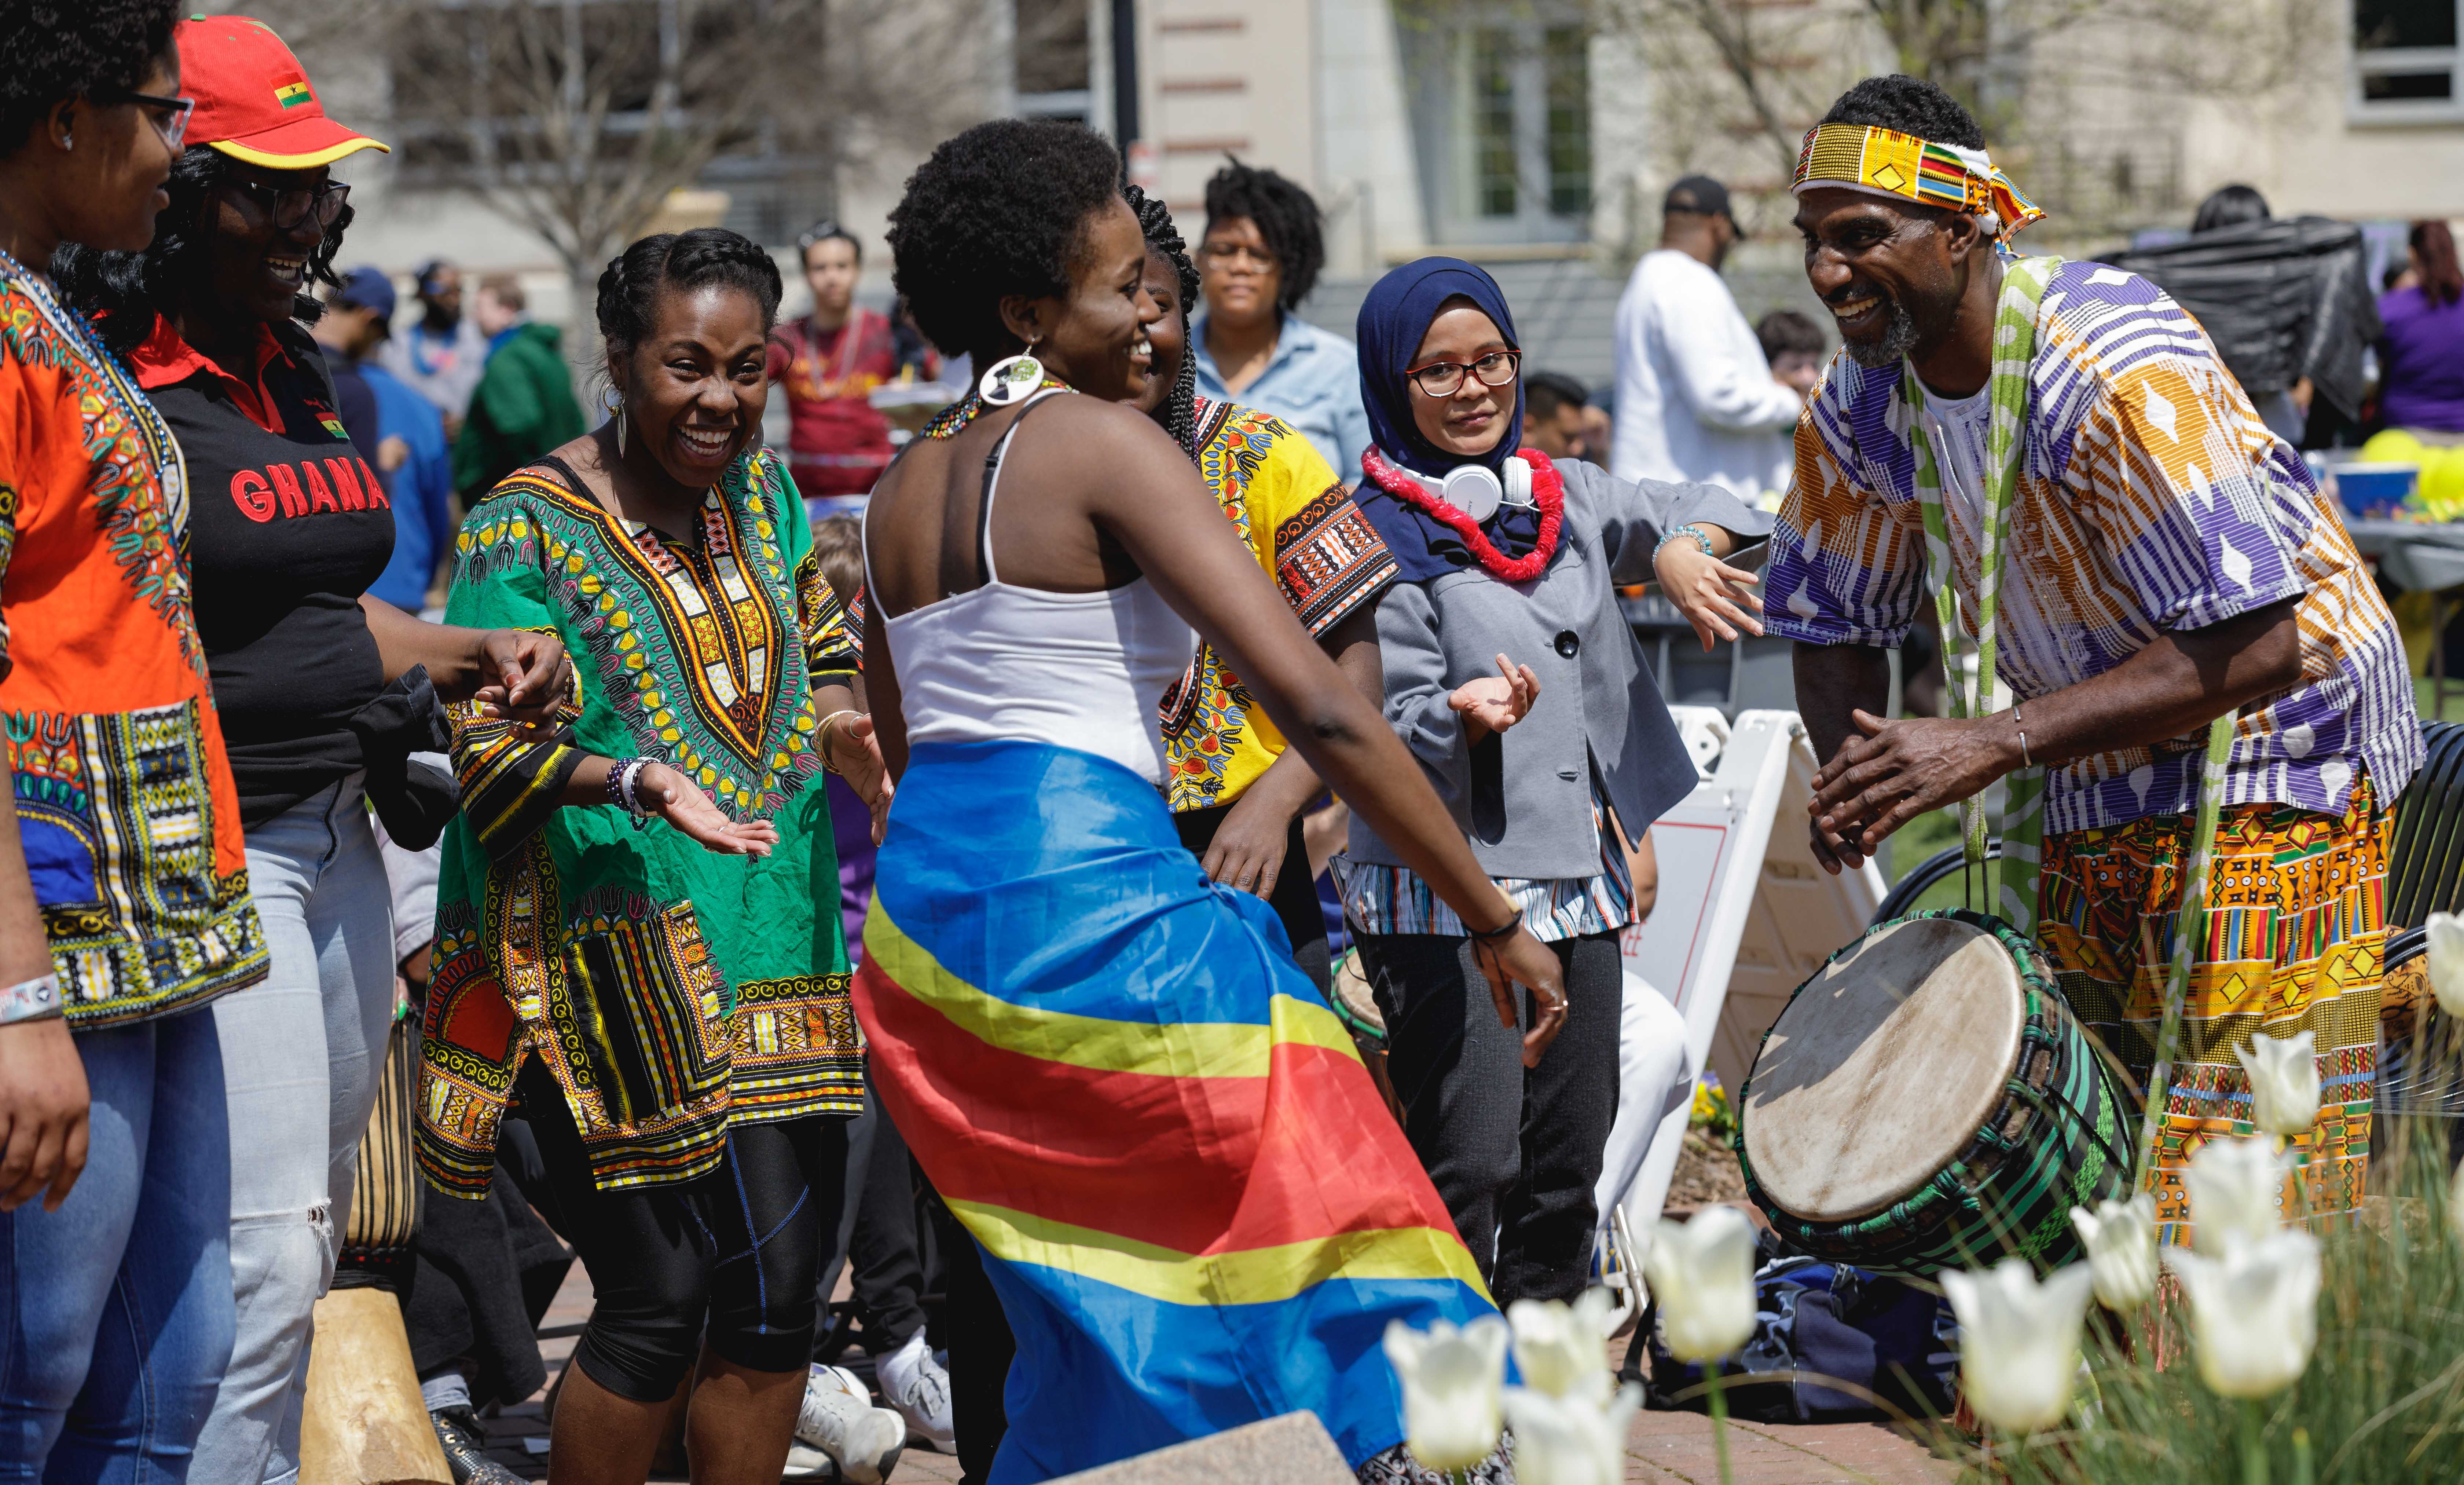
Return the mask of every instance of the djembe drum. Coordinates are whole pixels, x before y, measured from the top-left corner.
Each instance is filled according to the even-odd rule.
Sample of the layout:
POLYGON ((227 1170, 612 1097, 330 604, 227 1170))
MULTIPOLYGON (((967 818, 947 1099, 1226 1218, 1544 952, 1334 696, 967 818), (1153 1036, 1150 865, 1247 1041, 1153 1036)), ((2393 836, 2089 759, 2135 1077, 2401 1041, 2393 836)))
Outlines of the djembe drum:
POLYGON ((1738 1146, 1749 1194, 1792 1250, 1885 1274, 1924 1278, 1947 1267, 1979 1268, 2014 1254, 2047 1270, 2079 1254, 2068 1210, 2132 1190, 2132 1102, 2056 988, 2052 973, 2030 942, 1997 920, 1951 909, 1884 921, 1841 949, 1797 991, 1766 1035, 1740 1100, 1738 1146))

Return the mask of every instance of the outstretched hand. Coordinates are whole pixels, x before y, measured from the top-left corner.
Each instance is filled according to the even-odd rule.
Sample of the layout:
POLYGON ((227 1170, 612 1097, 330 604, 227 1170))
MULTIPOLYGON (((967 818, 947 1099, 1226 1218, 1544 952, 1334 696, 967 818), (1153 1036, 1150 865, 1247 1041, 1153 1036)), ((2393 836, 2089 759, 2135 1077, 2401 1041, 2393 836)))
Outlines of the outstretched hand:
POLYGON ((1502 653, 1496 656, 1500 676, 1476 678, 1456 689, 1449 697, 1449 707, 1462 716, 1467 740, 1475 742, 1489 733, 1506 731, 1525 718, 1541 690, 1535 675, 1528 665, 1516 666, 1502 653))
POLYGON ((635 793, 648 812, 664 820, 715 853, 765 857, 780 839, 776 827, 766 820, 738 821, 731 818, 696 786, 669 765, 654 762, 645 766, 634 783, 635 793))
POLYGON ((2022 762, 2017 748, 2003 735, 2012 731, 2007 713, 1975 720, 1922 718, 1887 721, 1859 708, 1851 716, 1862 736, 1850 738, 1815 777, 1809 808, 1812 846, 1817 861, 1836 875, 1842 867, 1857 868, 1891 834, 1925 811, 1959 803, 1976 794, 2022 762))
POLYGON ((1663 593, 1694 630, 1707 653, 1716 640, 1734 641, 1741 631, 1760 637, 1766 631, 1758 617, 1764 605, 1752 588, 1760 580, 1756 573, 1730 566, 1690 541, 1677 540, 1663 546, 1655 560, 1655 572, 1663 593))
POLYGON ((823 741, 824 756, 828 765, 845 778, 870 811, 870 838, 877 847, 882 843, 894 788, 880 750, 874 725, 869 713, 850 717, 842 724, 825 727, 823 741))

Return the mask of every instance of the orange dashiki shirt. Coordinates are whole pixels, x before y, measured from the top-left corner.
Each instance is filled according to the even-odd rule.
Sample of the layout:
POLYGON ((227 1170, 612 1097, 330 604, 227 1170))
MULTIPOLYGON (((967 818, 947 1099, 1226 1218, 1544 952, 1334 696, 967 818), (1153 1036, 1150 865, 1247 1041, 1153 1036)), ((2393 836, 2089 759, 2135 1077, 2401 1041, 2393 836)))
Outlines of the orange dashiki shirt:
POLYGON ((237 801, 190 604, 184 461, 173 436, 128 373, 104 353, 88 327, 18 265, 0 255, 0 709, 20 839, 72 1027, 92 1030, 187 1008, 265 976, 269 953, 249 891, 237 801))

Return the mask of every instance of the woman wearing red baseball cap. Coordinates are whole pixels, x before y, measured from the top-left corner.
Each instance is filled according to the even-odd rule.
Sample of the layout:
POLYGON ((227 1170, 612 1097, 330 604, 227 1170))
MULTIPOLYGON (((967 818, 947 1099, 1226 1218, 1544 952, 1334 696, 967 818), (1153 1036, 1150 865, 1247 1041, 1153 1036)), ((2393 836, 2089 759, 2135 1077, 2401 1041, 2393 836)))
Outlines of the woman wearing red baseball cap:
POLYGON ((196 103, 152 245, 142 253, 72 252, 61 256, 62 285, 93 313, 180 439, 193 490, 188 525, 199 630, 237 787, 249 875, 272 956, 268 979, 215 1003, 231 1136, 231 1252, 238 1319, 231 1359, 196 1448, 191 1477, 230 1485, 293 1478, 312 1307, 329 1280, 392 1016, 395 974, 386 874, 367 816, 371 803, 395 841, 415 850, 431 843, 455 806, 442 774, 406 762, 407 753, 444 744, 438 698, 472 698, 530 721, 546 717, 566 691, 571 670, 552 636, 432 626, 365 595, 391 555, 395 525, 384 481, 348 438, 322 359, 305 327, 350 218, 347 184, 331 178, 335 162, 379 144, 332 120, 296 57, 269 27, 243 16, 185 21, 175 32, 186 85, 196 103))

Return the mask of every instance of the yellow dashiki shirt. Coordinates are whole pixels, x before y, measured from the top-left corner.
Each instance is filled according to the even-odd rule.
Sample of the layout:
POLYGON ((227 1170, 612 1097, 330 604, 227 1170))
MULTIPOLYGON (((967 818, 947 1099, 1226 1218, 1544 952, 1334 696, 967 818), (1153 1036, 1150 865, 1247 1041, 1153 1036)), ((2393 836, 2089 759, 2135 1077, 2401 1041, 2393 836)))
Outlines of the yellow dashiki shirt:
MULTIPOLYGON (((1220 504, 1310 634, 1319 634, 1384 591, 1397 571, 1390 553, 1321 455, 1284 422, 1260 410, 1202 398, 1197 402, 1192 455, 1220 504)), ((1162 698, 1161 720, 1168 759, 1167 799, 1172 811, 1182 812, 1231 803, 1283 753, 1287 742, 1241 680, 1210 647, 1201 643, 1186 675, 1162 698)))
POLYGON ((564 1092, 602 1189, 686 1181, 718 1165, 729 1123, 861 1112, 864 1047, 850 1004, 833 835, 818 746, 817 685, 849 679, 859 663, 845 615, 819 569, 803 503, 775 454, 759 449, 737 462, 706 499, 696 542, 671 542, 640 523, 619 522, 550 460, 515 472, 473 510, 460 531, 447 622, 558 633, 574 660, 581 698, 563 731, 539 742, 456 706, 453 758, 463 805, 446 838, 430 989, 427 997, 419 1149, 429 1181, 452 1195, 479 1198, 489 1189, 498 1123, 524 1058, 539 1055, 564 1092), (617 805, 560 806, 574 769, 589 756, 659 759, 694 781, 733 818, 769 820, 781 837, 766 859, 713 853, 658 818, 638 824, 617 805))

